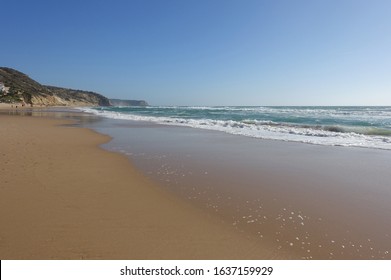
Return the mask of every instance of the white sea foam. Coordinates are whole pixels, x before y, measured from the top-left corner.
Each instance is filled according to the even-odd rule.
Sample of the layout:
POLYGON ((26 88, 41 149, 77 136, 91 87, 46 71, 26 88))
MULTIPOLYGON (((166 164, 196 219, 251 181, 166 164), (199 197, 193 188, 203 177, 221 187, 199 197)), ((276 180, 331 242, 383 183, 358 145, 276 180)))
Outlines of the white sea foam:
MULTIPOLYGON (((365 127, 331 126, 296 125, 285 123, 278 123, 271 121, 261 121, 250 119, 246 119, 242 121, 226 120, 216 120, 205 118, 199 118, 201 119, 162 116, 162 117, 139 115, 127 112, 127 113, 111 111, 103 109, 81 108, 81 110, 108 118, 125 120, 142 121, 152 122, 167 125, 172 125, 219 131, 231 134, 258 138, 263 139, 290 141, 322 145, 361 147, 391 150, 391 137, 388 135, 383 136, 379 130, 378 135, 369 132, 372 128, 365 127)), ((313 116, 317 114, 323 117, 326 115, 345 114, 343 118, 348 119, 350 115, 356 120, 359 116, 363 119, 369 117, 360 115, 357 111, 347 112, 341 112, 337 110, 307 109, 293 109, 286 108, 278 110, 281 115, 285 114, 298 116, 311 114, 313 116)), ((186 109, 213 110, 227 110, 227 107, 182 107, 186 109)), ((388 122, 391 116, 391 111, 386 111, 376 115, 377 120, 383 118, 388 122)), ((271 111, 276 109, 264 107, 255 107, 253 108, 240 108, 241 111, 246 110, 254 111, 256 110, 271 111)), ((175 109, 179 107, 165 107, 163 108, 175 109)), ((230 108, 231 112, 237 108, 230 108)))

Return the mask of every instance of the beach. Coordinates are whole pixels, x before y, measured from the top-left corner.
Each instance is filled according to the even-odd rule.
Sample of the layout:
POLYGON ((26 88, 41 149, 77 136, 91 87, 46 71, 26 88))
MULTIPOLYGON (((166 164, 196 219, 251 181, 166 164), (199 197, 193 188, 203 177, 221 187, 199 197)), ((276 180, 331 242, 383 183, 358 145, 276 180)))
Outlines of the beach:
POLYGON ((167 190, 198 207, 213 214, 235 229, 258 238, 259 242, 265 242, 278 251, 286 251, 299 259, 390 259, 391 229, 391 190, 389 186, 391 179, 391 154, 389 150, 351 147, 316 145, 286 141, 266 140, 224 133, 217 131, 145 122, 103 118, 101 121, 87 124, 87 126, 113 137, 112 141, 104 145, 104 148, 126 155, 133 164, 148 177, 152 178, 167 190))
MULTIPOLYGON (((311 278, 377 278, 371 272, 388 274, 374 265, 391 261, 391 102, 390 55, 391 1, 169 1, 86 1, 1 1, 2 23, 0 59, 0 260, 80 260, 141 260, 125 263, 113 262, 113 276, 87 274, 90 279, 121 277, 123 267, 147 269, 155 261, 190 260, 188 267, 201 264, 211 266, 205 270, 216 276, 256 276, 252 268, 272 267, 276 277, 306 279, 307 269, 295 264, 306 263, 315 270, 311 278), (345 260, 351 260, 355 267, 351 269, 345 260)), ((65 270, 74 271, 74 278, 82 278, 80 269, 53 267, 44 271, 51 277, 65 270)), ((18 261, 10 273, 30 270, 18 261)))
POLYGON ((1 112, 1 170, 0 259, 390 259, 391 231, 390 180, 391 154, 388 150, 347 147, 338 147, 259 139, 215 131, 137 121, 111 119, 59 108, 48 110, 27 110, 22 113, 8 110, 1 112))
POLYGON ((259 243, 256 238, 233 230, 218 219, 170 194, 137 171, 124 156, 103 150, 97 146, 109 141, 110 137, 86 129, 72 126, 73 121, 43 117, 20 116, 3 110, 0 116, 0 153, 1 157, 0 208, 0 259, 213 259, 260 259, 291 258, 291 254, 282 254, 265 243, 259 243))

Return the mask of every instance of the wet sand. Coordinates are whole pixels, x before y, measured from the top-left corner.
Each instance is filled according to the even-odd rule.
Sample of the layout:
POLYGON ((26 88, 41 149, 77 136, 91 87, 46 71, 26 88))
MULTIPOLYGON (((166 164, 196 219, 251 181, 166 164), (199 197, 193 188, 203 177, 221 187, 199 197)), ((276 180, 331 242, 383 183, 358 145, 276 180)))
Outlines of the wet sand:
POLYGON ((124 156, 106 151, 98 147, 101 143, 109 142, 110 138, 87 129, 71 126, 70 121, 40 117, 22 116, 4 111, 0 116, 0 259, 260 259, 278 259, 297 258, 298 256, 287 251, 278 250, 265 241, 261 241, 255 236, 243 233, 222 222, 220 218, 198 208, 163 189, 137 171, 124 156))
POLYGON ((256 237, 262 242, 269 244, 276 250, 287 251, 301 259, 390 259, 391 245, 391 172, 391 152, 373 149, 323 146, 279 141, 269 141, 204 130, 144 123, 105 119, 92 125, 97 130, 115 137, 105 147, 111 150, 126 154, 133 163, 148 176, 165 186, 166 189, 199 208, 206 210, 223 220, 233 228, 256 237))

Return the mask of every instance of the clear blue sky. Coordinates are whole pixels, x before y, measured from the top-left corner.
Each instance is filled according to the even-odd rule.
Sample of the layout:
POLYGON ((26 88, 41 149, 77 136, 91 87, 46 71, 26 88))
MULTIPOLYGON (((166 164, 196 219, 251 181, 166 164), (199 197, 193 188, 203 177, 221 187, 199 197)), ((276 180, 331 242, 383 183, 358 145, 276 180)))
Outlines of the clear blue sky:
POLYGON ((44 84, 96 91, 112 98, 144 99, 154 105, 391 105, 391 1, 387 0, 284 0, 125 0, 95 1, 71 0, 2 0, 0 4, 0 65, 15 68, 44 84))

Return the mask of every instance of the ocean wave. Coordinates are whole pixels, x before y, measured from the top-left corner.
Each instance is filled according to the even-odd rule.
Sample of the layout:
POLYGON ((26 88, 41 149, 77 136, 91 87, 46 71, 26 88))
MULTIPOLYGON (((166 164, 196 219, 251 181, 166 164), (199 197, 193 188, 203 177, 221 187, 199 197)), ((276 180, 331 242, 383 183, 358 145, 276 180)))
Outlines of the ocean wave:
POLYGON ((366 135, 381 136, 391 136, 391 130, 389 129, 380 128, 374 127, 356 127, 344 126, 346 127, 340 126, 324 126, 323 129, 328 131, 346 133, 353 133, 366 135))
POLYGON ((364 147, 391 150, 391 130, 382 128, 358 126, 328 125, 319 125, 297 124, 279 122, 264 120, 245 119, 240 121, 230 120, 220 120, 204 118, 186 118, 167 116, 162 116, 140 115, 107 110, 102 108, 100 109, 82 108, 83 111, 109 118, 127 120, 152 122, 167 125, 173 125, 212 130, 219 131, 231 134, 271 140, 275 140, 290 141, 322 145, 364 147))

